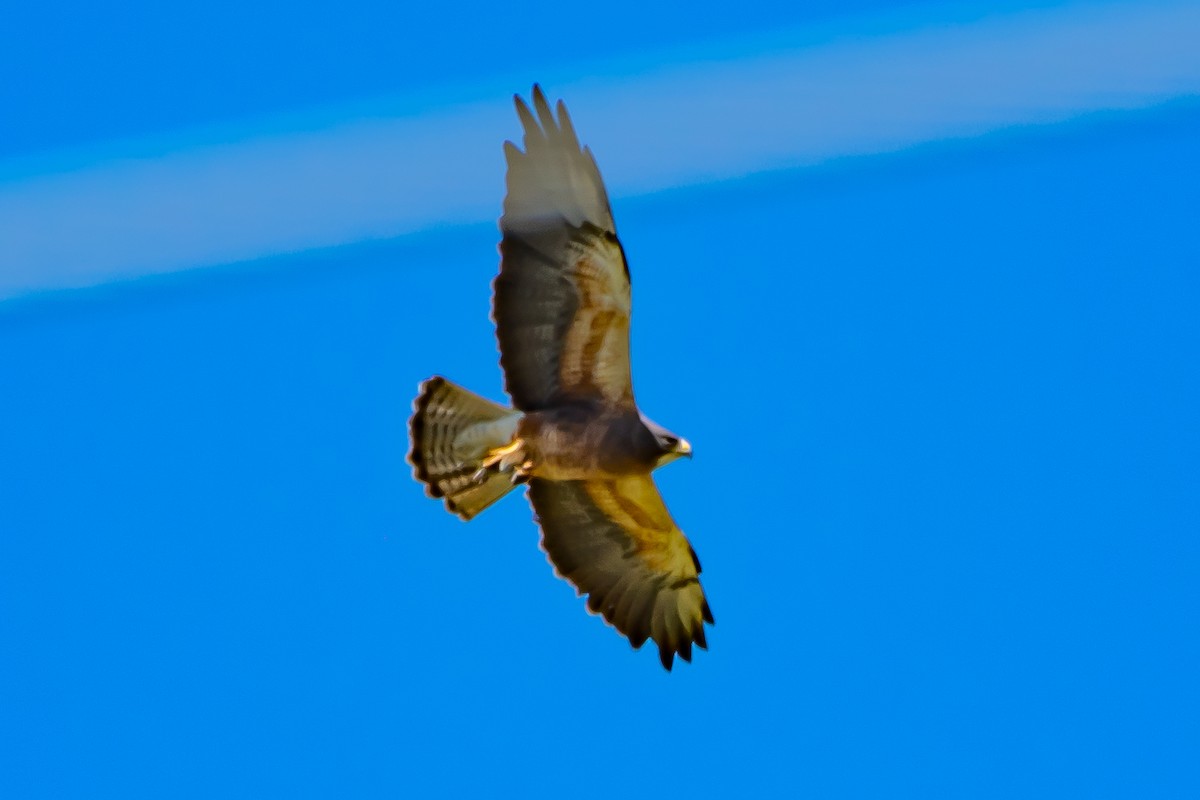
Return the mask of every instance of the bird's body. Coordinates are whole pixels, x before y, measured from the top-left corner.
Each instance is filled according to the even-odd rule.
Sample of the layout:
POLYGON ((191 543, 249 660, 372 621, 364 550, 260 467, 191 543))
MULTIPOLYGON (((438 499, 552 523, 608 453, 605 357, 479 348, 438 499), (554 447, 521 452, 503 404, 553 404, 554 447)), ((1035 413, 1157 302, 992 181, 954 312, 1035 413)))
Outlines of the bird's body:
POLYGON ((662 454, 654 435, 635 411, 582 403, 525 414, 518 427, 518 434, 525 443, 529 458, 534 464, 529 476, 551 480, 609 480, 632 474, 650 475, 662 454))
POLYGON ((520 483, 526 483, 548 556, 559 574, 588 596, 588 606, 624 633, 635 647, 654 638, 664 666, 670 669, 675 653, 690 661, 693 643, 705 646, 704 623, 713 619, 699 582, 700 562, 668 512, 650 477, 653 470, 691 451, 690 444, 643 417, 634 400, 629 359, 630 286, 629 271, 595 161, 587 148, 581 148, 562 102, 556 118, 540 89, 534 86, 532 111, 517 97, 516 107, 525 129, 525 152, 506 142, 508 189, 501 221, 501 270, 494 283, 493 313, 510 408, 485 399, 438 376, 422 383, 410 424, 414 475, 455 514, 469 520, 520 483))

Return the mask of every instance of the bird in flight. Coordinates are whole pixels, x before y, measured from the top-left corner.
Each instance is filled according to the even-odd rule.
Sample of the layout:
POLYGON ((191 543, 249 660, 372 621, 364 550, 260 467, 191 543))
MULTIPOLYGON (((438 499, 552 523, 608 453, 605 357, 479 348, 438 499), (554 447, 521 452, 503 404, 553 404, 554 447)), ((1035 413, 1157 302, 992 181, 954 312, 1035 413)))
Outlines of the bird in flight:
POLYGON ((650 475, 653 470, 693 451, 687 441, 647 419, 637 407, 632 390, 629 337, 631 302, 630 274, 598 168, 589 147, 581 147, 562 100, 553 111, 539 85, 532 89, 532 109, 517 95, 513 99, 524 130, 524 151, 506 141, 507 191, 501 218, 500 271, 494 281, 492 313, 510 407, 494 403, 437 375, 421 383, 410 422, 410 464, 429 496, 444 499, 447 510, 468 521, 517 486, 525 483, 545 550, 557 573, 587 597, 588 610, 600 614, 638 649, 650 638, 657 644, 662 665, 670 671, 676 654, 690 662, 693 644, 706 648, 704 624, 714 621, 699 579, 700 561, 672 518, 650 475))

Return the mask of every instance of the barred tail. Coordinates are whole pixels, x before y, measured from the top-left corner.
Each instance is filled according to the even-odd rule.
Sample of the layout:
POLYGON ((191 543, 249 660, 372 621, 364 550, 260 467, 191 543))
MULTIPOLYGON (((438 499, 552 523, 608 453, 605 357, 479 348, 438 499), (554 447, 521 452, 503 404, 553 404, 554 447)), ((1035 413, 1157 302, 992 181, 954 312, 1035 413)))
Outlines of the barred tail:
POLYGON ((444 498, 447 509, 465 520, 469 520, 515 487, 507 475, 490 471, 479 484, 473 478, 490 449, 508 444, 512 439, 521 416, 519 412, 492 402, 436 375, 421 384, 410 422, 411 449, 408 457, 416 479, 424 483, 428 496, 444 498))

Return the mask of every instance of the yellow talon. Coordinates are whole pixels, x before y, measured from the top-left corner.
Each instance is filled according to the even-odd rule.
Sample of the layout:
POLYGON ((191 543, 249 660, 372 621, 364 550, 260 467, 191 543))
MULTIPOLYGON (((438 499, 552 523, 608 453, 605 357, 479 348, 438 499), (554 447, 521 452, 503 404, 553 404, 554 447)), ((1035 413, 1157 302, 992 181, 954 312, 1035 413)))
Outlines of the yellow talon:
POLYGON ((480 467, 473 476, 477 482, 483 482, 489 470, 496 469, 501 472, 512 472, 513 482, 522 482, 527 479, 529 471, 533 469, 533 461, 526 457, 524 440, 518 437, 509 444, 489 450, 487 455, 480 463, 480 467))
POLYGON ((482 468, 490 469, 498 464, 503 471, 519 461, 508 457, 523 453, 524 443, 521 438, 516 438, 510 444, 490 450, 488 456, 482 461, 482 468))

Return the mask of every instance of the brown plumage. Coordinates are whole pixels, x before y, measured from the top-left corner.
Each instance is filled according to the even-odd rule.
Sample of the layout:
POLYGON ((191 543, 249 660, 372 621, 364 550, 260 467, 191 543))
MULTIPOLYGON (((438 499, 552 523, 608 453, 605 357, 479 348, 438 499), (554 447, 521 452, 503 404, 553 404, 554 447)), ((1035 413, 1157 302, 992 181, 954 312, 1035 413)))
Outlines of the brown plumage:
POLYGON ((692 452, 688 443, 645 418, 634 403, 629 354, 631 295, 629 272, 597 165, 588 147, 581 147, 562 101, 554 112, 535 84, 532 109, 517 96, 515 104, 524 129, 524 151, 506 141, 507 191, 501 220, 501 269, 493 284, 493 313, 505 386, 514 408, 499 406, 437 376, 422 384, 410 423, 414 475, 455 514, 468 520, 520 483, 529 482, 529 498, 543 535, 542 545, 558 574, 573 584, 592 612, 600 614, 638 648, 649 638, 656 642, 663 666, 670 670, 676 654, 690 661, 693 643, 706 648, 704 624, 714 622, 699 580, 700 561, 670 515, 650 476, 653 469, 692 452))

